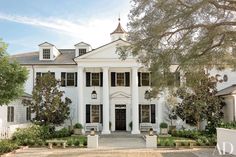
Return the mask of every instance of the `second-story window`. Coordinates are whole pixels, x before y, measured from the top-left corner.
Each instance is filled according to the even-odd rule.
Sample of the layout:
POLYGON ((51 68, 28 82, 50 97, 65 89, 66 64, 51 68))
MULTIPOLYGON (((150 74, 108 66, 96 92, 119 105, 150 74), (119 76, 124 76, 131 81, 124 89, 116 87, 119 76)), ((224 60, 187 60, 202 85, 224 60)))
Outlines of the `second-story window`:
POLYGON ((138 72, 138 85, 141 86, 150 86, 151 84, 151 76, 150 72, 138 72))
POLYGON ((61 74, 61 86, 65 87, 66 86, 77 86, 77 73, 71 72, 73 73, 69 73, 63 72, 61 74))
POLYGON ((92 83, 92 86, 99 86, 100 78, 99 80, 100 73, 91 73, 92 77, 92 81, 91 79, 92 83))
POLYGON ((116 85, 119 86, 124 86, 125 84, 125 74, 123 73, 116 73, 116 77, 117 75, 116 80, 116 85))
POLYGON ((50 49, 43 49, 43 59, 50 59, 50 49))

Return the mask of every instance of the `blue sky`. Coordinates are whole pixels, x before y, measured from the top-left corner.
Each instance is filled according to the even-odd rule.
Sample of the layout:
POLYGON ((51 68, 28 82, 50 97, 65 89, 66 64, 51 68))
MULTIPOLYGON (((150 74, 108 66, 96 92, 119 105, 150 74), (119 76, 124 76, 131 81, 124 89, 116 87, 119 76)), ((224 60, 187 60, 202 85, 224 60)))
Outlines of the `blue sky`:
POLYGON ((38 50, 38 45, 43 42, 47 41, 53 44, 58 48, 73 48, 74 44, 83 41, 89 43, 94 48, 104 44, 110 41, 110 33, 116 28, 118 21, 118 17, 120 14, 122 26, 126 29, 126 25, 128 20, 127 14, 128 15, 130 8, 129 0, 36 0, 0 0, 0 38, 2 38, 4 42, 8 43, 8 53, 11 54, 27 52, 38 50))

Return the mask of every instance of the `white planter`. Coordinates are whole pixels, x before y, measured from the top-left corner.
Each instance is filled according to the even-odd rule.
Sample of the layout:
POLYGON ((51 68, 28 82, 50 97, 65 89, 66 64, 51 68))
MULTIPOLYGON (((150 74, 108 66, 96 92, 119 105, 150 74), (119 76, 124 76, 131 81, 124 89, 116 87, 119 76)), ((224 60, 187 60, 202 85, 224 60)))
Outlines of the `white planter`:
POLYGON ((87 138, 87 147, 90 148, 98 148, 98 135, 93 135, 95 136, 88 135, 87 138))
POLYGON ((168 134, 168 129, 166 128, 161 128, 160 131, 161 134, 164 135, 168 134))
POLYGON ((157 136, 155 135, 151 136, 147 135, 145 136, 146 138, 146 148, 156 148, 157 146, 157 136))
POLYGON ((221 152, 222 154, 225 150, 226 153, 231 153, 232 151, 232 154, 236 155, 236 130, 231 129, 217 128, 217 145, 221 152))

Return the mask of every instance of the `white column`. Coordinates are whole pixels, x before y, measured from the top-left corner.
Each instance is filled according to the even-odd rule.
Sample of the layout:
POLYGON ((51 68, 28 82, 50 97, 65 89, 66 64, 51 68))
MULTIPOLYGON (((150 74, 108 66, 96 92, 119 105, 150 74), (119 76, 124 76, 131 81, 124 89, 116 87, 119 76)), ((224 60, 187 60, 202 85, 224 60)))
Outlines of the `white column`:
MULTIPOLYGON (((77 82, 78 82, 77 86, 78 90, 78 122, 84 126, 82 127, 85 127, 84 114, 85 116, 84 111, 85 113, 84 105, 85 107, 84 102, 84 67, 80 67, 79 65, 78 70, 78 75, 77 79, 78 78, 77 82)), ((84 133, 84 129, 83 128, 82 133, 84 133)))
POLYGON ((132 132, 130 133, 135 134, 140 134, 139 125, 139 110, 138 112, 139 106, 139 99, 138 82, 138 67, 132 67, 132 132))
POLYGON ((110 120, 109 115, 110 115, 109 112, 109 105, 110 107, 109 98, 109 84, 108 80, 109 80, 108 78, 109 76, 108 72, 109 68, 107 67, 103 67, 103 127, 102 134, 110 134, 109 125, 109 118, 110 120))

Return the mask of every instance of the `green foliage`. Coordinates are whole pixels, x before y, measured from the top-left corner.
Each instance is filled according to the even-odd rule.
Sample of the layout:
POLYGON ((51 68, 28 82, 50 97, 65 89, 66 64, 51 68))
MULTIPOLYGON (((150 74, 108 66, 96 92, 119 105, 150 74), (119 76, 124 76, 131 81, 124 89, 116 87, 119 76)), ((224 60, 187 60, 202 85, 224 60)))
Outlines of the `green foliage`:
POLYGON ((15 143, 9 140, 1 140, 0 143, 0 155, 6 153, 10 152, 18 148, 18 145, 15 143))
POLYGON ((25 82, 27 79, 28 72, 26 68, 22 67, 16 62, 12 60, 9 59, 9 57, 6 52, 7 46, 0 38, 0 106, 8 103, 22 96, 23 92, 23 86, 25 82))
MULTIPOLYGON (((230 66, 235 68, 235 57, 231 56, 233 50, 230 48, 235 47, 236 33, 234 28, 236 24, 234 20, 236 16, 235 13, 236 7, 234 1, 221 0, 223 1, 205 0, 188 1, 186 0, 167 1, 159 0, 132 0, 132 8, 129 15, 129 39, 131 46, 127 49, 137 56, 139 61, 145 65, 150 66, 150 70, 152 71, 153 85, 157 91, 162 87, 166 87, 166 83, 168 80, 163 75, 163 70, 170 73, 170 65, 178 64, 176 71, 181 71, 190 72, 201 69, 204 66, 211 68, 215 66, 219 68, 230 66)), ((121 51, 125 52, 123 57, 127 57, 127 51, 121 51)))
MULTIPOLYGON (((195 125, 198 129, 200 128, 200 124, 203 120, 207 120, 209 123, 208 122, 208 127, 210 132, 214 132, 215 128, 221 121, 224 115, 222 110, 224 105, 223 99, 215 95, 217 92, 216 88, 217 82, 218 82, 217 77, 209 77, 209 76, 205 74, 200 72, 194 80, 194 78, 190 79, 195 83, 191 84, 187 89, 187 87, 179 88, 176 93, 176 95, 183 99, 182 103, 179 103, 179 104, 176 109, 176 113, 181 119, 185 120, 191 125, 195 125)), ((194 74, 197 72, 191 72, 194 74)))
POLYGON ((58 138, 67 137, 71 135, 71 131, 66 128, 61 128, 63 129, 54 132, 52 136, 54 138, 58 138))
POLYGON ((164 122, 163 121, 160 125, 160 128, 168 128, 168 124, 164 122))
POLYGON ((132 120, 129 124, 130 129, 132 130, 132 120))
POLYGON ((82 124, 78 123, 77 122, 74 126, 74 128, 80 129, 84 129, 83 128, 82 124))
POLYGON ((232 122, 224 123, 223 122, 217 126, 221 128, 232 129, 236 129, 236 122, 232 122))
POLYGON ((69 118, 70 110, 69 105, 72 103, 70 99, 66 97, 64 101, 62 101, 63 93, 65 92, 59 91, 59 83, 55 78, 55 77, 48 72, 48 73, 44 75, 41 77, 37 77, 36 84, 33 90, 33 100, 23 99, 22 103, 27 106, 30 106, 32 110, 32 113, 36 113, 35 114, 34 122, 41 125, 51 125, 49 124, 58 125, 63 124, 65 120, 69 118))

